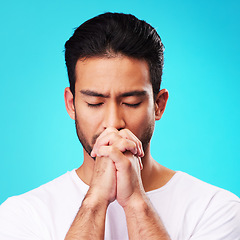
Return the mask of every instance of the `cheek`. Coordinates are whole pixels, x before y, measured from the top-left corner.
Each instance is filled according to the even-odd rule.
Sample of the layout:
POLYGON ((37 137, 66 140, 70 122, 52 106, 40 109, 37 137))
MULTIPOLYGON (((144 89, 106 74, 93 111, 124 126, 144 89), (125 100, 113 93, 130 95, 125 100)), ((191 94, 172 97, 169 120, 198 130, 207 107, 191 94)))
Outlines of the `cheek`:
POLYGON ((155 122, 154 108, 152 107, 148 107, 150 108, 146 108, 139 111, 139 114, 134 114, 131 116, 130 117, 130 124, 128 127, 138 138, 142 136, 147 128, 149 128, 149 126, 154 126, 155 122))
POLYGON ((91 139, 94 135, 99 133, 100 129, 99 130, 101 123, 101 115, 94 113, 88 109, 83 108, 85 107, 78 106, 78 108, 76 108, 76 116, 78 123, 79 126, 81 130, 88 139, 88 140, 92 140, 91 139))

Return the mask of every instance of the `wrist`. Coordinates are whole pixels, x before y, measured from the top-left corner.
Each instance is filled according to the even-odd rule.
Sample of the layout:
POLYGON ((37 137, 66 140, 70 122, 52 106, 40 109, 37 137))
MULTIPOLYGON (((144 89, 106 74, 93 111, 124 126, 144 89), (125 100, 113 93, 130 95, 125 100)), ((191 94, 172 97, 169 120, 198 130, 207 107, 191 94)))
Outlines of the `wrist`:
POLYGON ((93 192, 92 192, 90 188, 89 190, 83 201, 82 205, 89 209, 97 210, 98 209, 107 209, 108 206, 110 202, 106 199, 100 195, 93 192))
POLYGON ((148 201, 149 201, 146 195, 142 193, 138 193, 140 194, 133 194, 129 199, 127 202, 123 207, 123 208, 126 214, 127 212, 144 211, 148 206, 148 201))

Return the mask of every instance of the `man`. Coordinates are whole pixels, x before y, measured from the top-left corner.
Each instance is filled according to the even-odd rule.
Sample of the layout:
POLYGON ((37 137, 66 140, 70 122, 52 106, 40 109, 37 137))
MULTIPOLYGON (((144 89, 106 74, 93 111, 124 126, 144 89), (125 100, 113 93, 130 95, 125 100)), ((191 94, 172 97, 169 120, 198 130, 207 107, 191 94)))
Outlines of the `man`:
POLYGON ((89 20, 76 29, 73 35, 65 44, 65 56, 70 84, 70 88, 66 88, 64 96, 67 111, 71 118, 75 120, 77 134, 84 150, 84 160, 82 165, 76 170, 71 171, 47 184, 20 196, 10 198, 0 207, 0 239, 129 239, 205 239, 240 239, 240 203, 239 198, 229 192, 207 184, 184 173, 171 170, 164 167, 158 163, 151 157, 150 148, 150 142, 154 128, 155 121, 162 117, 168 98, 168 93, 166 89, 160 90, 163 62, 163 45, 156 31, 147 23, 138 19, 131 15, 112 13, 106 13, 89 20))

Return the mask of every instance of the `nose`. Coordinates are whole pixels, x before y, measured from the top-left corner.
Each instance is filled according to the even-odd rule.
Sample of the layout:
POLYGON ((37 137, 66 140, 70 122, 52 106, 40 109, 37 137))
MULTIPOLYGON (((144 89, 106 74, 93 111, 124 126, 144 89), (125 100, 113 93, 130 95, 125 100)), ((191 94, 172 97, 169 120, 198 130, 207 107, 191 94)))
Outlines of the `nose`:
POLYGON ((119 130, 120 130, 126 127, 125 121, 123 117, 123 113, 120 106, 116 103, 109 103, 109 105, 105 110, 104 114, 104 118, 103 122, 104 128, 111 127, 115 128, 119 130))

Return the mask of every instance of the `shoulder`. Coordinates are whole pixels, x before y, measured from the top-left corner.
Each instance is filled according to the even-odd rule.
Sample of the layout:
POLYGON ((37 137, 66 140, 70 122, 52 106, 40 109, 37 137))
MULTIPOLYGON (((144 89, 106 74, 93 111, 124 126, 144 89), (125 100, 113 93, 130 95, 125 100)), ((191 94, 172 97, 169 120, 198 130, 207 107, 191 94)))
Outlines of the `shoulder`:
POLYGON ((0 207, 0 209, 6 208, 12 206, 19 205, 17 206, 22 208, 27 207, 28 209, 32 206, 36 206, 40 207, 45 205, 48 206, 54 203, 68 201, 70 196, 79 198, 81 195, 84 196, 87 190, 87 186, 77 177, 75 170, 66 173, 45 184, 44 184, 39 187, 18 196, 14 196, 7 199, 0 207), (74 195, 77 194, 77 196, 74 195))
POLYGON ((160 188, 159 189, 148 192, 148 195, 152 196, 160 194, 162 194, 166 196, 176 196, 180 195, 181 199, 187 200, 185 199, 196 199, 194 200, 200 199, 201 201, 206 198, 209 202, 212 198, 216 198, 220 201, 235 201, 239 202, 239 198, 235 195, 232 193, 228 191, 210 184, 203 181, 186 173, 179 171, 177 171, 173 176, 167 183, 167 184, 160 188))
POLYGON ((199 204, 195 206, 197 208, 201 202, 205 202, 204 207, 200 213, 200 217, 196 226, 194 230, 192 239, 239 239, 240 233, 239 222, 240 224, 240 199, 234 194, 226 190, 212 185, 202 181, 185 173, 182 173, 183 177, 183 181, 187 184, 190 193, 192 191, 197 198, 195 201, 199 204))
POLYGON ((169 182, 169 190, 183 193, 186 198, 193 196, 201 198, 211 198, 215 197, 221 201, 231 200, 235 201, 239 201, 238 197, 232 193, 228 191, 213 185, 205 182, 184 172, 178 171, 174 176, 169 182))
POLYGON ((240 209, 240 199, 234 194, 226 190, 207 183, 192 176, 186 173, 178 172, 176 176, 175 183, 172 187, 172 191, 175 191, 180 197, 181 201, 189 204, 192 208, 196 208, 195 212, 199 212, 205 215, 215 215, 216 212, 221 213, 225 216, 232 211, 235 214, 239 213, 240 209))
POLYGON ((163 220, 170 233, 178 234, 192 240, 195 239, 226 239, 224 236, 233 236, 227 239, 237 239, 235 236, 240 236, 240 230, 239 226, 240 218, 240 200, 237 196, 230 192, 202 181, 184 172, 177 172, 168 183, 160 189, 147 193, 155 208, 163 220))
MULTIPOLYGON (((50 228, 56 229, 56 226, 61 226, 63 221, 71 222, 72 219, 84 196, 86 186, 81 181, 73 170, 39 187, 21 195, 8 198, 0 207, 0 225, 4 227, 0 228, 0 237, 6 236, 1 234, 14 234, 11 239, 15 239, 15 235, 20 234, 24 234, 29 235, 30 239, 33 239, 31 234, 35 234, 47 239, 48 234, 50 234, 49 229, 50 228), (59 216, 64 215, 66 218, 62 220, 59 216)), ((58 229, 59 233, 65 229, 58 229)))
POLYGON ((178 180, 175 185, 175 188, 178 188, 178 194, 181 194, 182 204, 187 203, 185 210, 185 216, 188 216, 189 220, 195 219, 195 223, 191 233, 192 237, 191 239, 237 239, 240 235, 240 230, 239 226, 240 220, 240 200, 237 196, 230 192, 221 188, 211 185, 185 173, 179 172, 178 180))
POLYGON ((240 224, 240 200, 237 196, 230 192, 226 190, 216 187, 206 185, 208 197, 202 197, 200 198, 206 200, 206 204, 200 216, 199 221, 194 230, 192 239, 227 239, 231 240, 239 239, 240 233, 239 222, 240 224))

